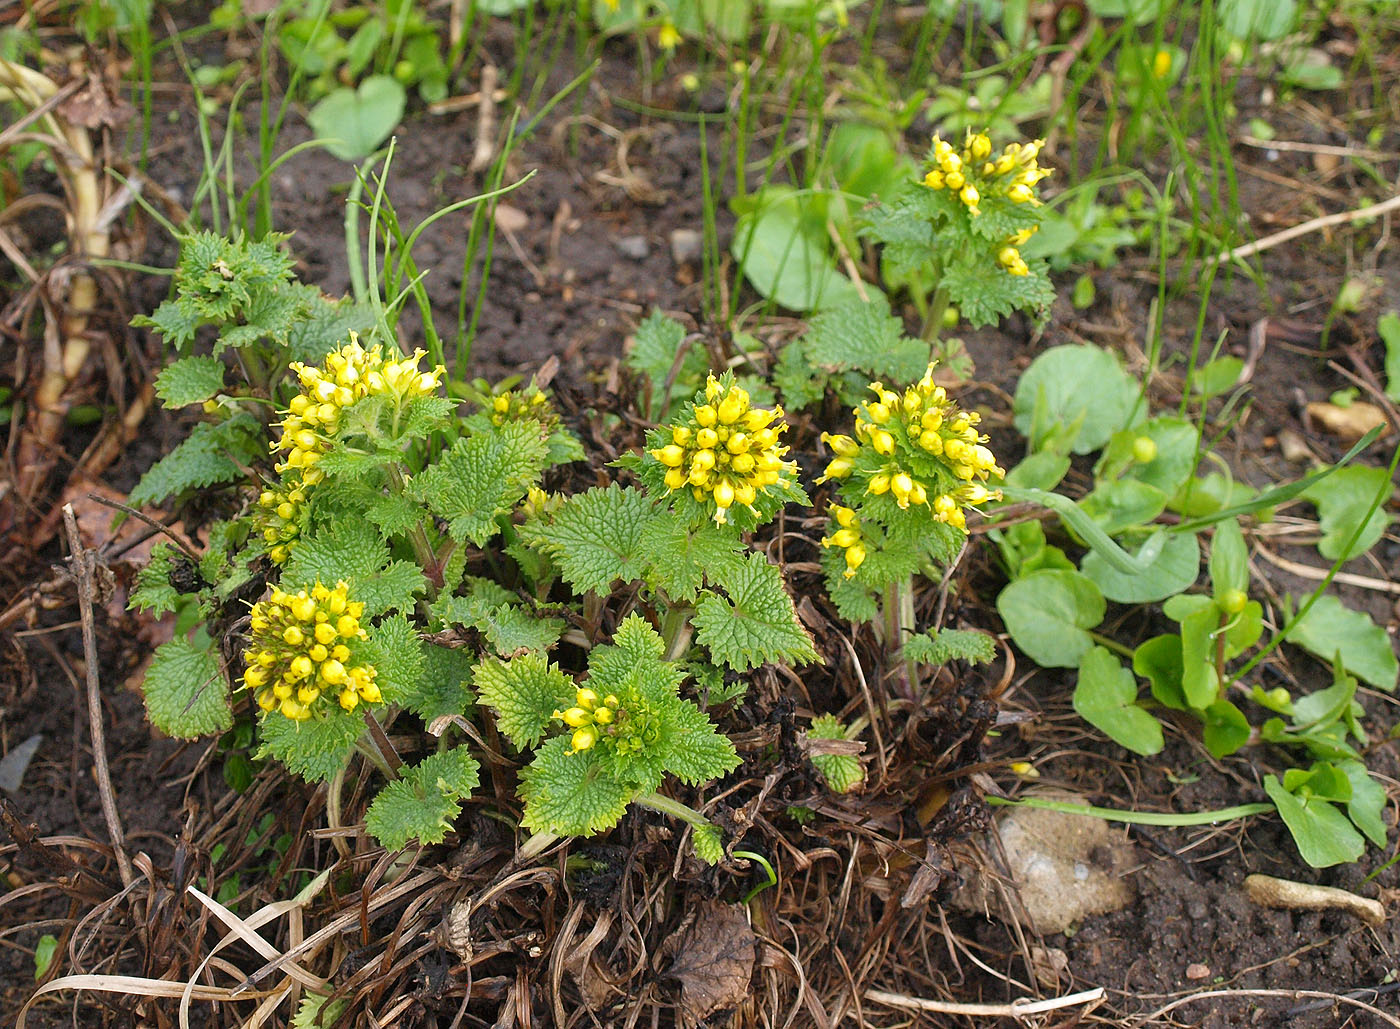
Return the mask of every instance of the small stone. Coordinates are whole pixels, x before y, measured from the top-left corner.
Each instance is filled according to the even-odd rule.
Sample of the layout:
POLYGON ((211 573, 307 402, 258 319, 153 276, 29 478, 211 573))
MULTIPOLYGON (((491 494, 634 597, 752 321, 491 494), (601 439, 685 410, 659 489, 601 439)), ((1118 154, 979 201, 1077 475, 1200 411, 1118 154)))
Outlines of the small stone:
POLYGON ((494 219, 498 228, 508 233, 518 233, 524 230, 529 224, 529 215, 524 211, 507 204, 502 203, 497 205, 494 211, 494 219))
POLYGON ((1211 976, 1211 969, 1207 965, 1200 963, 1193 963, 1187 966, 1185 974, 1186 978, 1193 981, 1206 979, 1211 976))
POLYGON ((650 247, 645 237, 638 234, 614 239, 614 246, 621 255, 633 261, 640 262, 646 260, 650 254, 650 247))
POLYGON ((703 254, 703 237, 701 233, 692 229, 675 229, 669 235, 670 253, 676 265, 698 264, 703 254))
POLYGON ((1303 463, 1309 461, 1312 457, 1312 452, 1304 438, 1295 431, 1286 428, 1280 431, 1278 438, 1279 448, 1284 458, 1291 463, 1303 463))

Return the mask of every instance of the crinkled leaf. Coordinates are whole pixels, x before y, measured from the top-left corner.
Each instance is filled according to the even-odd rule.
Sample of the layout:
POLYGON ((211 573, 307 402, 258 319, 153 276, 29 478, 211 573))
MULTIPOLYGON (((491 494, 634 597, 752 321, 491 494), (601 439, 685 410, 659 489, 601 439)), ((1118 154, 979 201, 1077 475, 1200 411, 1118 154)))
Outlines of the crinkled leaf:
POLYGON ((942 629, 935 632, 913 636, 905 643, 903 654, 904 660, 932 666, 940 666, 954 660, 962 660, 977 664, 989 664, 996 656, 995 640, 987 633, 975 630, 942 629))
POLYGON ((650 585, 660 590, 671 600, 692 603, 706 579, 719 580, 737 568, 739 557, 747 549, 737 533, 707 524, 693 529, 687 520, 669 511, 662 511, 650 516, 643 522, 639 542, 641 551, 648 559, 646 578, 650 585))
POLYGON ((687 784, 694 786, 719 777, 733 770, 740 762, 733 744, 729 738, 719 732, 707 715, 691 702, 677 699, 670 705, 665 746, 662 762, 665 770, 687 784))
POLYGON ((142 685, 149 719, 156 728, 170 736, 189 739, 227 730, 232 724, 227 685, 217 655, 213 650, 196 648, 186 637, 176 637, 156 649, 142 685))
POLYGON ((572 708, 576 695, 576 684, 540 653, 527 653, 505 661, 489 657, 474 667, 472 674, 480 701, 495 710, 498 726, 517 748, 523 749, 536 746, 549 728, 555 710, 572 708))
POLYGON ((434 644, 423 644, 423 670, 418 682, 400 698, 400 703, 412 710, 427 724, 444 715, 465 715, 476 700, 472 688, 472 659, 466 652, 434 644))
POLYGON ((871 289, 868 302, 859 299, 831 307, 813 318, 803 342, 806 359, 822 366, 829 371, 857 370, 898 383, 912 382, 923 373, 928 363, 929 346, 926 342, 906 337, 901 319, 891 314, 888 300, 877 290, 871 289))
POLYGON ((128 498, 132 507, 158 503, 176 494, 217 484, 237 481, 243 478, 242 466, 251 465, 263 456, 265 449, 261 427, 249 414, 239 414, 219 423, 202 422, 196 425, 189 436, 144 474, 128 498))
POLYGON ((540 747, 532 763, 521 772, 519 794, 524 803, 522 824, 532 832, 547 832, 559 835, 588 836, 612 827, 620 820, 634 794, 632 789, 619 783, 604 772, 594 749, 569 754, 568 736, 556 736, 540 747))
POLYGON ((175 566, 178 552, 169 544, 161 543, 153 547, 147 562, 137 573, 135 584, 128 602, 128 609, 134 611, 148 610, 156 619, 175 610, 180 600, 180 593, 171 585, 170 576, 175 566))
POLYGON ((642 545, 643 528, 652 515, 654 504, 646 495, 632 488, 623 488, 614 483, 605 488, 595 488, 569 498, 548 524, 536 522, 522 525, 519 533, 526 542, 548 553, 558 566, 562 576, 579 594, 591 591, 606 595, 613 581, 629 582, 643 577, 650 556, 642 545))
POLYGON ((449 531, 455 540, 469 540, 481 547, 498 532, 496 517, 509 512, 538 480, 547 456, 540 424, 532 420, 506 422, 490 434, 475 434, 457 441, 449 453, 410 483, 409 494, 427 503, 433 512, 449 521, 449 531))
POLYGON ((383 618, 367 630, 368 638, 352 647, 353 661, 373 664, 377 672, 376 682, 386 702, 416 708, 421 707, 425 699, 420 693, 423 683, 424 660, 422 642, 414 625, 401 613, 383 618))
POLYGON ((361 715, 345 711, 337 705, 327 705, 323 714, 300 722, 289 719, 276 712, 264 713, 259 722, 260 746, 257 757, 275 757, 290 771, 311 782, 330 780, 345 765, 365 728, 361 715))
POLYGON ((351 599, 365 602, 367 617, 411 608, 417 595, 427 589, 427 579, 415 564, 402 560, 391 560, 388 548, 374 526, 365 521, 342 520, 313 535, 299 540, 284 568, 282 579, 285 588, 309 588, 318 582, 331 586, 343 579, 349 585, 351 599))
POLYGON ((477 785, 479 764, 463 746, 430 755, 414 766, 403 768, 400 779, 387 785, 371 804, 366 814, 366 830, 390 851, 402 849, 411 839, 426 845, 441 842, 461 811, 461 803, 477 785))
MULTIPOLYGON (((814 753, 809 756, 813 764, 822 775, 828 786, 834 793, 843 794, 855 789, 865 781, 864 767, 857 756, 849 754, 820 754, 814 753)), ((833 714, 822 714, 814 718, 806 735, 811 739, 845 740, 845 728, 833 714)))
POLYGON ((686 331, 682 324, 655 309, 638 327, 633 336, 633 345, 625 360, 632 370, 644 376, 650 388, 650 401, 646 414, 654 420, 663 420, 674 402, 688 397, 704 379, 709 366, 709 358, 702 343, 686 344, 686 331), (677 364, 683 345, 686 349, 677 364), (672 384, 667 392, 667 381, 672 384))
POLYGON ((155 391, 167 408, 177 408, 209 400, 223 388, 225 368, 223 362, 213 357, 195 356, 176 360, 167 366, 155 377, 155 391))
POLYGON ((716 661, 740 672, 772 661, 799 664, 820 660, 810 636, 797 617, 794 605, 784 586, 780 571, 761 554, 752 554, 720 583, 727 597, 711 590, 700 597, 694 619, 697 641, 708 648, 716 661))

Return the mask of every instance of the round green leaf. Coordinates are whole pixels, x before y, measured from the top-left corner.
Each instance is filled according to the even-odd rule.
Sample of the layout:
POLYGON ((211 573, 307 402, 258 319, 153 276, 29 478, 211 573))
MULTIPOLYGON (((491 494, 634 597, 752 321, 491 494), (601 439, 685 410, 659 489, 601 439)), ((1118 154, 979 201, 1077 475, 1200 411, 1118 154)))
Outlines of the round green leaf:
POLYGON ((1137 704, 1138 689, 1134 675, 1121 665, 1117 657, 1104 647, 1096 646, 1085 655, 1079 666, 1079 675, 1073 696, 1073 706, 1079 715, 1126 748, 1140 754, 1149 755, 1160 752, 1164 744, 1162 728, 1158 720, 1137 704))
MULTIPOLYGON (((1197 578, 1200 561, 1199 549, 1195 534, 1174 533, 1168 535, 1158 558, 1145 573, 1134 575, 1125 574, 1114 567, 1096 551, 1090 551, 1082 561, 1082 573, 1095 583, 1107 599, 1122 603, 1149 603, 1163 600, 1191 586, 1197 578)), ((1141 547, 1134 556, 1141 554, 1141 547)))
POLYGON ((1043 667, 1075 667, 1093 646, 1092 638, 1086 630, 1101 623, 1107 609, 1104 597, 1094 583, 1079 573, 1060 570, 1040 570, 1013 581, 1002 591, 997 600, 998 611, 1014 641, 1025 654, 1043 667))
POLYGON ((1301 856, 1309 865, 1319 868, 1356 861, 1364 851, 1365 843, 1346 816, 1329 803, 1314 797, 1305 802, 1286 790, 1275 775, 1265 775, 1264 788, 1290 831, 1301 856))
POLYGON ((1032 446, 1058 425, 1067 428, 1077 425, 1071 448, 1074 453, 1085 454, 1102 447, 1114 433, 1128 425, 1138 398, 1138 384, 1123 369, 1114 354, 1091 345, 1064 345, 1047 351, 1035 359, 1022 377, 1014 399, 1015 425, 1018 431, 1032 439, 1032 446))

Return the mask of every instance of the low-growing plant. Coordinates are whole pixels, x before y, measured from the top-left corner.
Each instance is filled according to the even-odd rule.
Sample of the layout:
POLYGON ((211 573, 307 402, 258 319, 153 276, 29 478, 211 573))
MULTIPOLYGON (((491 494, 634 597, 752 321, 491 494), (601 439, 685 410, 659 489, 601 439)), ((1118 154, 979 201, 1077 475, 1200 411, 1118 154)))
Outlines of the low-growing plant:
MULTIPOLYGON (((1267 519, 1275 506, 1302 496, 1320 505, 1324 534, 1318 548, 1335 565, 1363 552, 1379 538, 1388 520, 1377 508, 1389 494, 1391 469, 1327 466, 1302 480, 1259 492, 1234 482, 1223 462, 1207 477, 1196 473, 1204 454, 1199 426, 1177 414, 1146 417, 1139 387, 1108 353, 1086 345, 1052 348, 1035 360, 1018 385, 1015 403, 1017 426, 1030 440, 1030 455, 1007 475, 1007 496, 1047 503, 1062 517, 1071 542, 1089 548, 1077 565, 1060 546, 1051 543, 1041 521, 1025 521, 992 531, 1011 578, 996 603, 1014 643, 1040 666, 1078 669, 1073 704, 1078 714, 1129 750, 1152 755, 1164 749, 1163 713, 1178 710, 1196 723, 1209 753, 1220 759, 1251 745, 1272 744, 1297 763, 1281 776, 1265 775, 1263 787, 1292 833, 1304 859, 1318 867, 1357 859, 1367 839, 1384 846, 1384 789, 1367 773, 1363 758, 1369 743, 1354 696, 1358 680, 1393 691, 1400 669, 1383 629, 1320 589, 1282 612, 1282 624, 1264 644, 1264 607, 1250 596, 1249 558, 1243 525, 1267 519), (1298 698, 1283 686, 1265 688, 1248 676, 1272 650, 1286 640, 1333 665, 1333 685, 1298 698), (1110 603, 1155 606, 1177 628, 1128 646, 1097 631, 1110 603), (1069 455, 1099 451, 1093 488, 1078 504, 1046 493, 1069 469, 1069 455), (1207 530, 1210 543, 1206 591, 1195 592, 1207 530), (1138 676, 1149 682, 1151 701, 1139 698, 1138 676)), ((1343 464, 1374 438, 1374 433, 1343 459, 1343 464)))

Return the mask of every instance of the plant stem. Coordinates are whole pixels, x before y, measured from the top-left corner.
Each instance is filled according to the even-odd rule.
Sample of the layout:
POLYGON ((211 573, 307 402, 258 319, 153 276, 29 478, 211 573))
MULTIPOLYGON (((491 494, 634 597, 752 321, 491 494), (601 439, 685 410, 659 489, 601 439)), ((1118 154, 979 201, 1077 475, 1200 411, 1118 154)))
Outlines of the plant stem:
MULTIPOLYGON (((443 586, 443 564, 439 560, 428 536, 424 524, 420 521, 413 526, 409 536, 417 562, 429 580, 431 588, 434 593, 443 586)), ((404 493, 406 483, 401 466, 395 462, 389 468, 391 485, 396 493, 400 495, 404 493)))
POLYGON ((931 344, 937 342, 942 331, 944 317, 949 305, 949 297, 946 289, 940 285, 935 291, 927 311, 919 337, 931 344))
POLYGON ((675 603, 668 608, 662 622, 661 633, 666 645, 664 659, 668 661, 678 661, 690 646, 693 630, 690 617, 694 610, 690 606, 682 603, 675 603))
POLYGON ((1088 634, 1095 643, 1108 649, 1130 660, 1134 657, 1134 651, 1108 636, 1089 630, 1088 634))
POLYGON ((547 832, 539 832, 529 836, 517 850, 515 860, 519 862, 527 861, 537 856, 562 838, 556 834, 547 832))
MULTIPOLYGON (((884 624, 884 643, 889 653, 902 652, 906 640, 916 631, 913 579, 912 575, 899 582, 891 584, 885 588, 882 609, 884 624)), ((900 660, 900 692, 911 698, 917 681, 917 670, 914 663, 900 660)))
POLYGON ((711 829, 711 823, 699 813, 685 804, 661 794, 652 792, 640 794, 634 798, 634 802, 641 805, 685 822, 698 829, 711 829))
POLYGON ((361 742, 368 740, 369 746, 363 748, 363 752, 391 779, 400 779, 399 771, 404 764, 372 711, 366 710, 364 716, 367 733, 361 737, 361 742))

